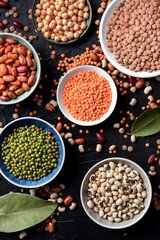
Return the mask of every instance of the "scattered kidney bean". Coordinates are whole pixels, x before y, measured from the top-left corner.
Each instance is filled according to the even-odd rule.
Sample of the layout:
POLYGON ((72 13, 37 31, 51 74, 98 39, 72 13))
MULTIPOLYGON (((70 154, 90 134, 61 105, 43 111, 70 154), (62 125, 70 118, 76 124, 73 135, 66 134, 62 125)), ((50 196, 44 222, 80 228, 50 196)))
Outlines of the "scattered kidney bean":
POLYGON ((84 138, 78 138, 76 139, 75 140, 75 144, 79 145, 83 145, 85 141, 84 138))
POLYGON ((44 199, 49 199, 50 196, 51 195, 41 190, 38 191, 39 196, 40 196, 44 199))
POLYGON ((64 200, 64 204, 67 205, 68 205, 73 201, 73 197, 70 195, 68 195, 64 200))
POLYGON ((20 29, 24 28, 23 27, 23 25, 17 21, 14 21, 13 24, 14 26, 20 29))
POLYGON ((62 122, 58 122, 56 126, 56 130, 60 133, 63 132, 63 126, 62 122))
POLYGON ((152 164, 156 156, 154 155, 156 154, 152 154, 149 158, 148 160, 148 164, 152 164))
POLYGON ((99 59, 96 53, 91 52, 90 54, 90 58, 94 61, 98 61, 99 59))
POLYGON ((4 29, 5 27, 5 26, 0 20, 0 28, 4 29))
POLYGON ((61 188, 56 186, 53 186, 51 189, 52 192, 55 193, 60 193, 61 192, 61 188))
POLYGON ((9 101, 10 99, 11 98, 1 95, 0 98, 2 101, 9 101))
POLYGON ((8 3, 3 1, 0 1, 0 7, 5 8, 9 7, 8 6, 8 3))
POLYGON ((101 133, 96 133, 97 138, 101 144, 102 143, 104 142, 104 138, 101 133))
POLYGON ((128 76, 129 82, 133 84, 135 84, 135 78, 131 76, 128 76))
POLYGON ((46 225, 43 221, 41 225, 37 230, 38 233, 39 231, 39 233, 43 231, 45 229, 46 225))
POLYGON ((108 63, 108 68, 112 71, 116 70, 115 69, 114 66, 110 63, 108 63))
POLYGON ((160 158, 158 161, 158 166, 160 166, 160 158))
POLYGON ((144 88, 142 87, 146 84, 145 83, 144 79, 139 79, 136 83, 136 85, 135 85, 137 89, 139 89, 144 88))

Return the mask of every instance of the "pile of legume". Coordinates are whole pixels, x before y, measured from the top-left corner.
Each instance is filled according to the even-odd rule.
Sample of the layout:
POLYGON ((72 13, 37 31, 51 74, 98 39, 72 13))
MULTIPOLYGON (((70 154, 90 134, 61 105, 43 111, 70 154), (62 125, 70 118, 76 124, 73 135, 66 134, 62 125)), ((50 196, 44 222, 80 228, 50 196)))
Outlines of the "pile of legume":
POLYGON ((136 72, 139 71, 145 71, 150 72, 160 70, 160 64, 159 60, 160 54, 160 36, 159 32, 160 22, 159 9, 160 5, 159 1, 151 0, 132 0, 128 1, 124 1, 120 3, 112 14, 107 24, 108 25, 107 36, 107 46, 114 55, 118 63, 127 68, 136 72))
POLYGON ((131 219, 136 215, 140 213, 140 211, 144 209, 144 201, 147 196, 147 193, 143 184, 143 180, 138 172, 127 165, 119 163, 110 162, 107 164, 105 164, 101 167, 93 174, 89 177, 88 192, 88 197, 87 206, 92 209, 99 214, 101 218, 107 219, 112 222, 120 222, 123 220, 127 220, 131 219))
POLYGON ((71 77, 66 85, 65 85, 63 93, 63 101, 69 112, 74 118, 83 121, 92 121, 100 119, 109 109, 112 99, 112 93, 108 80, 94 71, 84 71, 79 73, 78 73, 71 77))
POLYGON ((86 1, 84 0, 57 0, 59 1, 52 0, 48 1, 44 0, 41 0, 39 4, 37 4, 35 13, 36 19, 38 23, 38 31, 40 31, 44 33, 44 37, 53 39, 58 42, 61 41, 66 42, 74 38, 76 39, 79 38, 80 34, 86 29, 86 21, 89 17, 89 9, 87 5, 86 7, 86 1))
POLYGON ((17 177, 20 179, 25 179, 35 181, 51 173, 53 169, 57 167, 57 161, 59 156, 58 147, 57 143, 55 141, 53 136, 51 136, 51 132, 48 132, 34 125, 30 126, 31 127, 26 126, 15 129, 13 131, 8 137, 5 137, 2 146, 2 155, 5 165, 7 165, 7 169, 17 177))

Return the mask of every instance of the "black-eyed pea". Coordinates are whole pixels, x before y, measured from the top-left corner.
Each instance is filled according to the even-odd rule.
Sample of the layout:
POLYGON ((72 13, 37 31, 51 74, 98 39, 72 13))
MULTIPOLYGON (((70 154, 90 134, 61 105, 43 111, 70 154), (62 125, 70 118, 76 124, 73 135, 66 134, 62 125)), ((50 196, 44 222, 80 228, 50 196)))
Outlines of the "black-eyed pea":
POLYGON ((59 213, 60 211, 61 213, 66 211, 66 208, 63 206, 59 206, 58 209, 59 213))

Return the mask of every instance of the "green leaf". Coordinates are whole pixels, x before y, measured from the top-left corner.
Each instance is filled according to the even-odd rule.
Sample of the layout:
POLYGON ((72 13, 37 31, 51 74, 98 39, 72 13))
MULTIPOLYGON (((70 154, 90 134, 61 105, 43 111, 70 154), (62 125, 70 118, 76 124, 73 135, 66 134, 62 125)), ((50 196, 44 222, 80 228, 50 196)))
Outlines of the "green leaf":
POLYGON ((148 110, 141 114, 138 118, 133 124, 131 130, 131 134, 137 136, 147 136, 152 135, 160 131, 160 107, 155 108, 150 110, 148 110))
POLYGON ((23 230, 39 223, 46 219, 49 216, 53 213, 57 206, 57 204, 50 201, 43 200, 36 197, 31 196, 27 194, 15 193, 11 194, 7 194, 3 196, 0 197, 0 232, 4 232, 8 233, 11 232, 15 232, 23 230))

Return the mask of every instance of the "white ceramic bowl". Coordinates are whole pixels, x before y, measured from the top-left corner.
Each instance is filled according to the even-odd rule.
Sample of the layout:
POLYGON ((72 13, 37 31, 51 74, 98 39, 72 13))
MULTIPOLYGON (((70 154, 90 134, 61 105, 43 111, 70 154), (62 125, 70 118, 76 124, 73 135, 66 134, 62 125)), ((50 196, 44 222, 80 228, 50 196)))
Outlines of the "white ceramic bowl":
POLYGON ((102 17, 100 27, 100 34, 99 32, 100 39, 100 43, 104 53, 107 58, 112 65, 121 72, 125 73, 127 75, 135 77, 144 78, 150 78, 155 77, 160 75, 160 70, 151 72, 151 73, 141 71, 137 72, 132 71, 120 65, 116 60, 113 54, 111 53, 106 45, 107 41, 106 36, 107 27, 107 23, 109 20, 111 15, 119 4, 119 3, 123 1, 124 0, 113 0, 108 6, 105 11, 102 17))
POLYGON ((130 160, 123 158, 117 157, 113 157, 115 158, 109 158, 101 161, 94 165, 86 174, 82 182, 80 192, 80 196, 82 205, 87 215, 97 224, 106 228, 115 229, 119 229, 126 228, 136 223, 137 222, 144 216, 148 209, 150 205, 152 196, 152 189, 149 178, 142 168, 134 162, 130 160), (87 204, 88 194, 88 188, 89 178, 92 174, 96 172, 99 167, 111 161, 113 161, 113 162, 126 164, 139 172, 147 191, 147 196, 144 202, 145 208, 137 215, 135 215, 133 219, 127 220, 123 220, 121 223, 111 222, 106 219, 101 218, 98 213, 94 212, 94 210, 89 208, 88 208, 87 204))
POLYGON ((82 65, 84 66, 79 66, 75 68, 72 69, 64 75, 58 86, 57 93, 57 99, 58 105, 61 111, 64 115, 67 118, 72 122, 79 125, 84 126, 92 126, 100 123, 104 121, 110 116, 114 109, 116 105, 117 99, 117 90, 114 82, 112 78, 103 70, 102 69, 95 66, 87 65, 82 65), (99 74, 106 78, 109 82, 112 92, 112 101, 109 109, 99 120, 91 121, 90 122, 77 120, 71 116, 63 102, 63 91, 66 84, 72 76, 82 71, 94 71, 99 74))

